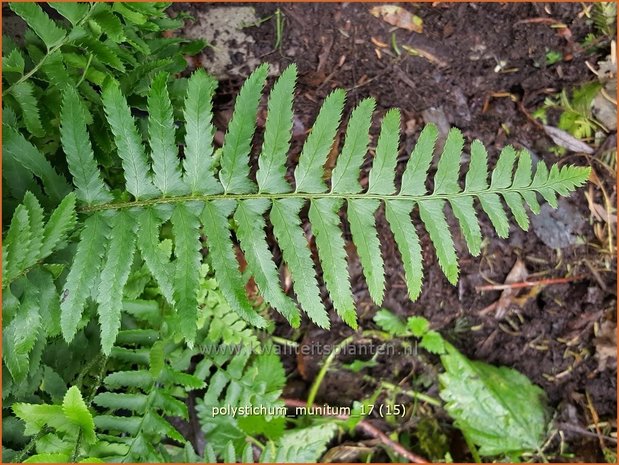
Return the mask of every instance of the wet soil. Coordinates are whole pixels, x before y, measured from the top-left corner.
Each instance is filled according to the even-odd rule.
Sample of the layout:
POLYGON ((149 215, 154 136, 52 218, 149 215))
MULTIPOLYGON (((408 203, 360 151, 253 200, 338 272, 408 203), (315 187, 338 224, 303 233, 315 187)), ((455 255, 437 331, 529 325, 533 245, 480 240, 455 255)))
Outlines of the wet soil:
MULTIPOLYGON (((579 4, 538 3, 534 4, 402 4, 423 19, 422 34, 395 28, 368 13, 371 5, 358 3, 324 4, 255 4, 256 16, 265 20, 242 31, 253 39, 246 48, 257 60, 269 62, 277 72, 294 62, 299 70, 295 115, 296 135, 289 163, 295 164, 305 132, 309 129, 325 96, 337 86, 349 90, 346 116, 360 99, 371 96, 376 99, 378 117, 394 106, 401 108, 406 135, 402 143, 398 169, 402 169, 424 123, 431 121, 460 128, 468 142, 477 137, 487 146, 491 165, 501 148, 509 144, 530 150, 534 156, 549 163, 568 161, 585 165, 588 160, 572 155, 558 159, 550 150, 552 142, 529 116, 548 96, 595 79, 585 63, 604 59, 604 51, 587 52, 578 45, 592 29, 579 4), (275 10, 282 12, 284 21, 280 48, 276 48, 275 10), (560 52, 564 59, 549 65, 548 52, 560 52), (570 32, 551 27, 550 19, 565 24, 570 32), (417 49, 417 57, 406 52, 406 47, 417 49)), ((498 238, 485 214, 479 216, 485 240, 480 257, 470 257, 454 219, 450 218, 462 273, 455 288, 443 276, 426 233, 420 230, 426 268, 422 296, 414 303, 408 299, 399 255, 382 211, 376 218, 388 280, 383 306, 402 316, 423 315, 449 340, 471 358, 518 369, 545 390, 574 461, 603 461, 599 441, 588 427, 597 417, 616 426, 616 363, 599 363, 600 328, 616 324, 616 262, 592 230, 586 192, 600 203, 601 191, 594 186, 577 191, 566 203, 579 214, 576 243, 559 249, 548 248, 534 231, 525 232, 512 225, 508 240, 498 238), (583 276, 577 281, 519 292, 520 301, 498 312, 488 307, 500 298, 500 291, 477 292, 474 286, 503 282, 518 259, 522 260, 532 278, 583 276)), ((373 378, 425 390, 430 395, 437 395, 436 374, 440 367, 436 358, 421 354, 417 357, 390 357, 359 373, 338 369, 332 370, 323 381, 317 402, 347 406, 372 394, 376 388, 373 378)), ((284 360, 289 373, 288 397, 304 398, 323 359, 290 357, 284 360)), ((282 323, 276 333, 309 344, 320 342, 333 345, 353 332, 332 313, 333 329, 328 333, 307 322, 295 333, 282 323)), ((375 328, 372 318, 379 307, 371 302, 358 260, 351 247, 349 270, 362 328, 375 328)), ((243 77, 252 71, 231 54, 230 77, 222 82, 218 96, 220 120, 225 121, 243 77)), ((615 203, 615 178, 602 169, 596 173, 615 203)), ((469 461, 459 440, 454 439, 449 447, 455 460, 469 461)), ((191 12, 206 12, 212 4, 181 4, 174 7, 191 12)), ((442 429, 449 431, 446 416, 441 417, 442 429)), ((351 240, 345 220, 345 238, 351 240)), ((569 460, 556 455, 555 461, 569 460)), ((557 453, 558 441, 551 452, 557 453)))

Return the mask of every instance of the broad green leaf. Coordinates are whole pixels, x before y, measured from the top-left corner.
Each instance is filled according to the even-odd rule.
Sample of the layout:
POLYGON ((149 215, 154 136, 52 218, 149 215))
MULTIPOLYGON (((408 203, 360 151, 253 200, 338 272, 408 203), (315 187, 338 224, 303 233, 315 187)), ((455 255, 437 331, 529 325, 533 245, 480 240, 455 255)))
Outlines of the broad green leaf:
POLYGON ((151 151, 152 165, 154 174, 153 181, 156 186, 164 196, 171 195, 178 195, 186 192, 185 187, 182 181, 177 148, 175 138, 174 116, 167 86, 168 75, 160 73, 153 80, 148 98, 149 118, 148 122, 149 140, 151 151))
POLYGON ((23 19, 28 25, 43 41, 47 47, 49 49, 62 43, 66 35, 65 31, 57 26, 42 9, 38 4, 26 2, 15 2, 9 4, 11 10, 23 19))
POLYGON ((109 228, 101 214, 95 214, 86 219, 84 228, 81 234, 74 260, 66 280, 61 300, 61 326, 64 339, 69 342, 73 339, 78 327, 86 301, 96 283, 108 240, 109 228))
POLYGON ((445 353, 445 342, 442 336, 436 331, 431 330, 424 333, 418 346, 432 353, 440 355, 445 353))
POLYGON ((28 436, 32 436, 40 432, 46 426, 57 428, 61 427, 67 423, 61 405, 33 404, 20 402, 14 403, 11 407, 15 415, 25 423, 25 427, 24 434, 28 436))
POLYGON ((368 193, 373 194, 393 194, 395 190, 394 180, 396 171, 397 157, 399 148, 400 130, 400 111, 396 109, 391 109, 385 115, 381 124, 381 130, 377 144, 375 157, 369 175, 369 182, 368 193))
POLYGON ((422 256, 421 246, 419 240, 415 227, 411 220, 410 214, 414 205, 410 202, 398 200, 385 201, 385 210, 386 218, 393 232, 403 263, 409 296, 411 300, 416 300, 419 296, 421 292, 423 275, 422 256))
POLYGON ((344 145, 340 154, 337 159, 336 165, 332 172, 331 181, 331 191, 339 193, 358 193, 361 189, 359 178, 360 168, 366 154, 369 141, 369 130, 371 123, 371 118, 377 102, 372 98, 368 98, 361 101, 357 107, 352 112, 346 132, 344 145))
POLYGON ((479 454, 483 456, 496 456, 538 452, 545 441, 548 418, 548 409, 544 392, 523 375, 515 370, 505 367, 497 367, 468 359, 449 344, 445 343, 446 354, 440 357, 446 372, 439 377, 442 387, 439 395, 446 403, 445 408, 455 421, 455 425, 474 443, 479 447, 479 454))
POLYGON ((325 100, 315 121, 312 129, 304 144, 294 175, 296 183, 296 192, 323 192, 327 189, 323 179, 324 167, 328 155, 332 148, 339 127, 346 94, 343 90, 334 90, 325 100))
POLYGON ((221 169, 219 176, 225 192, 230 193, 245 193, 253 191, 255 185, 249 178, 249 156, 256 125, 256 117, 259 103, 268 72, 268 64, 265 63, 256 69, 247 79, 243 85, 237 97, 232 118, 228 126, 228 130, 224 138, 221 159, 221 169))
POLYGON ((505 201, 508 206, 511 210, 517 223, 523 230, 527 231, 529 226, 529 222, 528 215, 525 209, 522 197, 518 193, 512 192, 506 192, 502 194, 505 201))
POLYGON ((107 119, 111 127, 118 153, 122 162, 127 191, 138 199, 157 195, 158 191, 152 183, 149 166, 142 142, 127 102, 116 82, 109 81, 102 91, 102 100, 107 119))
POLYGON ((68 85, 64 93, 61 111, 61 122, 60 133, 63 149, 66 155, 68 167, 73 177, 73 182, 77 188, 76 195, 82 201, 88 204, 108 202, 112 200, 112 196, 107 185, 103 181, 95 159, 85 121, 86 117, 83 105, 74 87, 68 85))
POLYGON ((264 214, 270 206, 270 202, 265 199, 253 199, 240 202, 234 214, 234 218, 238 226, 236 233, 249 268, 261 293, 269 304, 283 315, 290 322, 291 326, 296 327, 300 326, 300 313, 295 304, 281 289, 279 274, 266 241, 264 214))
POLYGON ((101 344, 104 354, 109 355, 121 325, 122 300, 124 287, 128 279, 135 251, 136 231, 137 224, 129 213, 121 211, 116 214, 110 222, 111 233, 109 239, 109 243, 99 283, 97 296, 99 320, 101 329, 101 344))
POLYGON ((202 222, 207 239, 207 244, 213 269, 221 290, 226 299, 234 311, 246 321, 256 327, 265 327, 266 321, 256 311, 252 306, 245 291, 244 283, 235 254, 230 231, 228 225, 228 217, 235 207, 235 202, 231 200, 206 202, 201 216, 202 222))
POLYGON ((273 87, 269 97, 268 110, 263 143, 261 153, 257 163, 259 167, 256 176, 260 192, 275 193, 290 192, 291 187, 285 179, 287 154, 290 146, 290 139, 292 134, 293 116, 293 99, 297 73, 296 65, 292 64, 284 71, 273 87))
POLYGON ((440 267, 450 283, 455 285, 457 282, 459 271, 456 254, 452 237, 444 213, 444 201, 440 200, 425 200, 418 203, 420 216, 430 237, 435 249, 440 267))
POLYGON ((429 321, 423 317, 419 316, 413 316, 408 318, 406 325, 414 337, 420 338, 429 331, 429 321))
POLYGON ((293 430, 285 434, 278 442, 276 448, 277 451, 273 463, 309 463, 318 462, 320 458, 326 450, 328 444, 337 432, 337 427, 335 423, 322 423, 322 424, 306 428, 293 430))
POLYGON ((213 153, 213 140, 214 128, 212 124, 212 98, 218 82, 203 70, 198 70, 189 78, 187 86, 187 94, 185 99, 184 114, 186 133, 183 166, 185 172, 184 179, 189 186, 192 193, 211 194, 221 192, 222 188, 211 170, 213 153))
POLYGON ((165 253, 159 246, 160 227, 162 222, 153 208, 147 208, 139 213, 138 220, 139 230, 137 236, 137 245, 147 267, 157 282, 162 294, 170 304, 174 305, 174 297, 173 282, 174 272, 173 267, 165 253))
POLYGON ((449 132, 440 158, 438 162, 437 171, 434 177, 434 194, 454 194, 460 191, 460 187, 458 181, 461 154, 464 143, 464 139, 461 132, 457 128, 452 128, 449 132))
POLYGON ((372 300, 378 305, 382 303, 385 285, 383 260, 377 235, 374 215, 379 205, 379 201, 372 199, 365 200, 350 199, 348 203, 347 215, 351 230, 353 242, 357 251, 372 300))
POLYGON ((275 236, 282 251, 283 257, 289 268, 293 283, 296 296, 301 307, 308 315, 312 321, 322 328, 330 328, 330 322, 321 300, 316 275, 307 240, 300 225, 299 213, 303 205, 303 200, 289 199, 274 200, 271 209, 270 218, 275 236))
POLYGON ((323 274, 323 278, 336 311, 343 321, 353 328, 357 329, 357 321, 356 310, 351 289, 346 256, 346 245, 342 236, 340 225, 339 211, 342 205, 342 200, 324 198, 310 201, 309 218, 315 238, 323 274))
POLYGON ((92 444, 96 442, 95 427, 93 418, 84 401, 78 387, 73 386, 68 389, 63 400, 62 409, 67 420, 80 428, 83 438, 87 444, 92 444))
POLYGON ((513 188, 521 188, 529 186, 531 182, 532 178, 532 161, 531 156, 528 151, 524 150, 518 151, 518 163, 514 177, 512 185, 513 188))
POLYGON ((174 280, 174 300, 176 304, 176 309, 180 319, 179 332, 186 340, 190 347, 195 339, 197 329, 197 295, 201 256, 200 250, 201 246, 199 238, 199 222, 197 217, 185 204, 178 204, 175 208, 171 220, 175 241, 174 253, 176 258, 174 280))
POLYGON ((434 149, 438 136, 438 128, 433 124, 427 124, 422 131, 416 144, 411 154, 405 170, 402 177, 402 181, 400 195, 422 195, 426 193, 426 189, 425 185, 426 181, 427 173, 431 163, 434 149))
POLYGON ((123 30, 123 26, 119 18, 108 10, 104 10, 94 15, 92 18, 101 29, 112 41, 119 42, 123 41, 126 38, 123 30))

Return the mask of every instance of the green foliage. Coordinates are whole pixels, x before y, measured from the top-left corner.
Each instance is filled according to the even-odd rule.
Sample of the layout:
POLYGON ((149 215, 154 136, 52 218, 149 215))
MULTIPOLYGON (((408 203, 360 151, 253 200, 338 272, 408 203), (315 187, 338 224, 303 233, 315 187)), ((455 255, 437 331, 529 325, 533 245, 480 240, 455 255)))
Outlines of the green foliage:
POLYGON ((518 371, 505 367, 497 367, 480 362, 469 360, 449 344, 445 344, 446 353, 440 357, 446 372, 440 376, 441 386, 440 397, 446 402, 445 408, 463 434, 479 447, 479 455, 496 456, 505 455, 513 458, 525 452, 534 453, 540 451, 545 439, 547 424, 549 417, 544 392, 518 371))
POLYGON ((479 447, 479 455, 505 457, 513 461, 525 453, 540 453, 546 437, 549 412, 544 392, 524 375, 513 369, 493 366, 483 362, 470 360, 448 342, 436 331, 429 329, 429 323, 425 318, 418 316, 409 317, 405 323, 389 310, 381 309, 374 318, 379 327, 395 337, 414 337, 420 340, 419 347, 439 356, 445 372, 439 375, 440 387, 440 396, 445 402, 444 408, 469 442, 479 447))

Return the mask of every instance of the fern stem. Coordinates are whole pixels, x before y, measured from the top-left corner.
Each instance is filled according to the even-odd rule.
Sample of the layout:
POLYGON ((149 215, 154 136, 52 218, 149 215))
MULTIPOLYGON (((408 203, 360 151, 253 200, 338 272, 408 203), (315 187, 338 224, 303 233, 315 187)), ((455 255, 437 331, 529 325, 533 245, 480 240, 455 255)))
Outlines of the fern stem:
POLYGON ((341 341, 340 343, 335 346, 326 359, 318 374, 314 380, 309 392, 306 404, 308 409, 312 407, 321 384, 328 370, 341 350, 359 337, 374 337, 383 340, 388 340, 392 337, 387 333, 382 331, 372 330, 367 330, 360 333, 355 333, 341 341))
POLYGON ((93 54, 89 54, 89 57, 80 79, 76 85, 75 87, 77 88, 78 87, 82 84, 86 77, 86 75, 88 71, 93 58, 93 54))
MULTIPOLYGON (((396 385, 386 381, 381 381, 383 382, 379 382, 381 387, 385 389, 406 395, 414 399, 416 399, 437 407, 441 407, 442 403, 437 399, 428 395, 411 390, 404 389, 396 385)), ((376 382, 377 380, 373 378, 368 376, 369 377, 363 377, 376 382)))
MULTIPOLYGON (((31 77, 37 72, 50 56, 51 56, 63 46, 70 42, 70 34, 67 34, 62 41, 47 51, 46 55, 35 65, 33 67, 29 72, 25 74, 18 80, 2 92, 3 97, 11 91, 15 87, 27 80, 31 77)), ((89 10, 86 14, 73 28, 76 29, 88 20, 92 14, 95 4, 91 4, 89 10)), ((84 73, 85 75, 86 69, 84 73)))
POLYGON ((124 202, 102 204, 85 206, 78 211, 82 213, 93 213, 98 211, 127 209, 166 204, 174 204, 195 201, 210 201, 227 199, 240 201, 254 199, 266 199, 272 201, 286 199, 294 199, 311 200, 320 199, 365 200, 372 199, 384 201, 399 200, 414 202, 437 200, 449 201, 461 197, 474 197, 489 194, 518 193, 525 191, 537 192, 541 189, 548 188, 565 182, 565 178, 559 181, 547 183, 541 186, 529 187, 488 189, 480 191, 466 191, 450 194, 440 194, 408 195, 394 194, 390 195, 363 193, 302 193, 297 192, 269 194, 265 193, 256 193, 234 194, 230 193, 199 195, 190 195, 170 197, 162 197, 124 202))

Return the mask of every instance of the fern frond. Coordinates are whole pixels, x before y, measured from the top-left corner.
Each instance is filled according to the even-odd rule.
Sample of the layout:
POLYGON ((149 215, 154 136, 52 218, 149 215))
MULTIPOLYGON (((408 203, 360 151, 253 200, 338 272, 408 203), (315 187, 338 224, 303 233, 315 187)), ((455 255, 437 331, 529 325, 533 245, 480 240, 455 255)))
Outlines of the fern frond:
POLYGON ((251 192, 255 186, 249 179, 249 155, 256 124, 256 116, 262 89, 265 83, 268 71, 268 64, 263 64, 248 77, 240 91, 235 104, 233 116, 224 139, 224 144, 222 148, 220 179, 225 192, 236 192, 240 193, 251 192))
POLYGON ((89 10, 89 8, 87 4, 75 2, 50 2, 49 6, 55 10, 64 17, 74 26, 75 26, 85 17, 89 10))
POLYGON ((68 167, 73 177, 74 183, 77 188, 77 197, 82 201, 88 204, 109 202, 113 198, 108 187, 102 179, 94 155, 85 123, 86 117, 83 105, 75 89, 69 86, 64 93, 61 114, 60 136, 67 159, 68 167))
POLYGON ((216 83, 202 71, 189 78, 184 111, 186 136, 182 178, 187 190, 172 192, 166 183, 171 179, 176 186, 180 175, 173 139, 171 108, 163 74, 156 78, 149 97, 152 156, 157 188, 150 182, 149 163, 125 99, 116 84, 108 84, 103 93, 104 104, 123 164, 127 188, 136 200, 84 207, 86 213, 110 210, 111 217, 128 208, 135 209, 150 246, 140 239, 139 246, 149 268, 178 315, 180 332, 190 343, 196 339, 197 296, 200 268, 200 230, 204 231, 212 267, 230 307, 250 325, 261 326, 265 320, 250 306, 234 252, 234 237, 238 238, 247 261, 247 267, 266 301, 296 325, 301 314, 282 288, 273 258, 267 247, 265 216, 269 218, 274 235, 292 279, 294 293, 301 309, 319 326, 328 327, 330 322, 320 294, 315 266, 300 216, 309 205, 309 220, 316 242, 324 282, 339 316, 354 328, 356 317, 348 278, 347 255, 339 214, 344 210, 372 299, 380 305, 385 289, 384 267, 375 216, 382 205, 401 256, 410 297, 418 298, 423 282, 423 267, 420 240, 413 218, 417 213, 434 247, 440 268, 451 283, 457 282, 459 270, 454 238, 446 217, 450 209, 472 255, 480 254, 482 238, 477 212, 484 211, 500 237, 507 237, 510 227, 506 205, 520 227, 528 228, 527 205, 533 213, 539 212, 538 194, 555 207, 558 195, 566 196, 586 181, 590 169, 570 166, 560 168, 539 163, 533 175, 530 154, 505 147, 494 169, 489 171, 486 151, 479 141, 471 142, 471 156, 463 187, 459 181, 464 138, 457 128, 449 132, 434 175, 428 180, 439 129, 430 123, 422 131, 408 161, 400 184, 395 178, 400 135, 400 114, 392 109, 383 118, 366 192, 360 187, 360 170, 370 143, 369 131, 375 104, 372 99, 363 100, 351 113, 344 138, 344 143, 332 173, 325 178, 325 164, 337 138, 345 97, 344 91, 335 91, 326 98, 294 169, 294 192, 285 177, 293 111, 292 107, 296 68, 288 68, 274 85, 269 98, 264 142, 258 161, 257 183, 250 179, 249 157, 261 93, 268 71, 264 64, 249 77, 238 97, 222 150, 219 171, 213 163, 212 95, 216 83), (172 212, 172 233, 175 243, 174 278, 170 277, 168 261, 156 251, 165 212, 172 212), (235 235, 230 228, 230 218, 234 219, 235 235))

